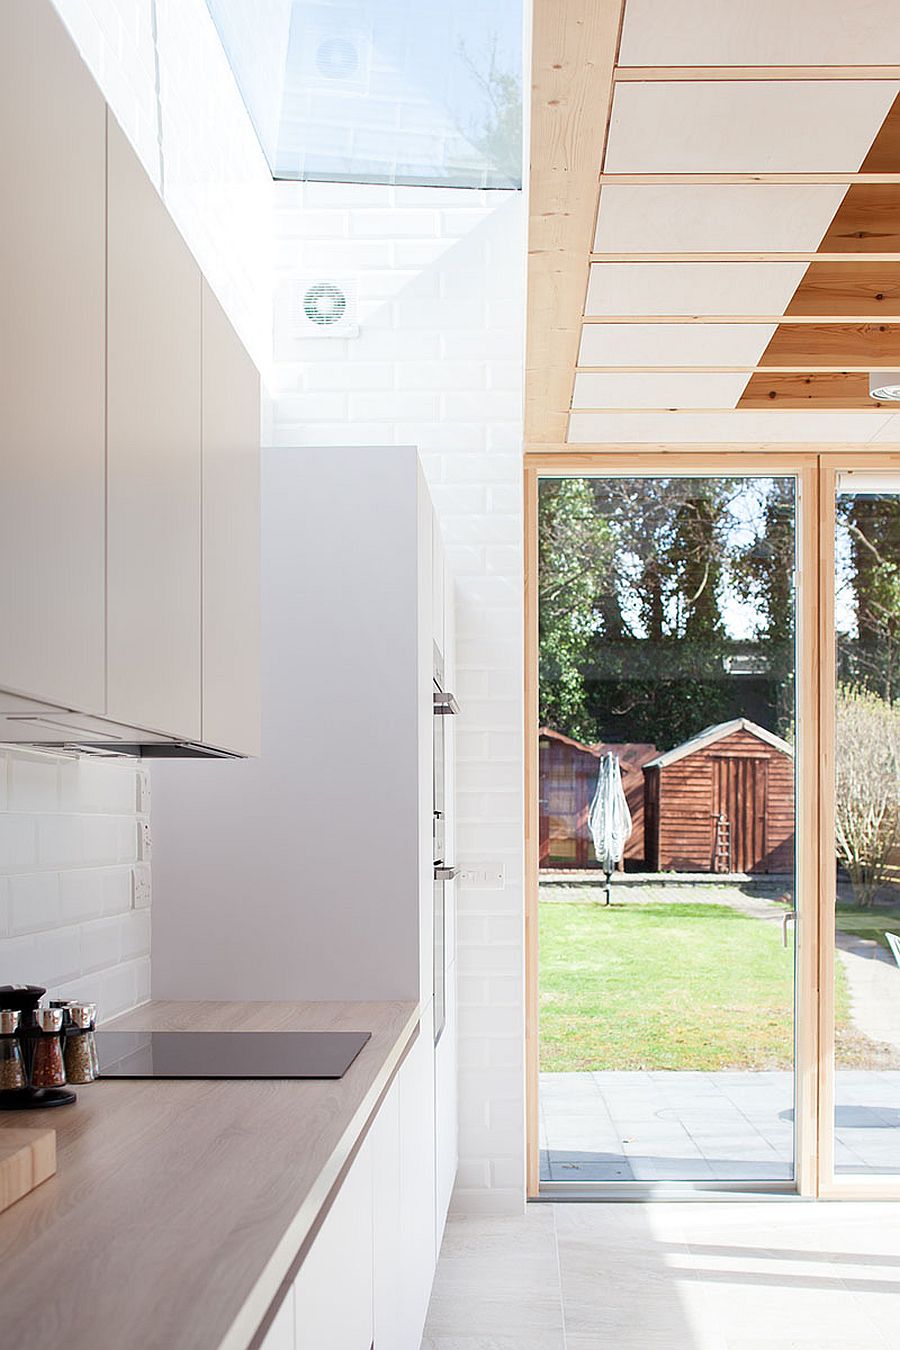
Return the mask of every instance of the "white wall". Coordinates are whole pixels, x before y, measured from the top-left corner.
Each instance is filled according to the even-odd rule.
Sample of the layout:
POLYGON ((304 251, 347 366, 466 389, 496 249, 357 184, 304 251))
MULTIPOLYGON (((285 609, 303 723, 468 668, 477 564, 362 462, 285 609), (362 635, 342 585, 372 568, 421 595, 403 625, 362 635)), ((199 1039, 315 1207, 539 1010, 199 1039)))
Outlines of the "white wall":
MULTIPOLYGON (((271 178, 203 0, 52 0, 89 68, 168 206, 199 263, 255 360, 265 372, 271 348, 271 178)), ((133 761, 106 762, 0 749, 0 981, 47 984, 54 995, 95 997, 103 1017, 125 1010, 149 998, 150 924, 148 878, 144 876, 135 899, 133 872, 138 856, 138 831, 149 805, 136 799, 144 773, 133 761)), ((37 165, 36 172, 52 172, 52 165, 37 165)))
POLYGON ((98 1002, 100 1017, 110 1017, 148 999, 150 984, 150 910, 144 865, 140 864, 142 831, 148 829, 149 787, 146 770, 135 760, 105 761, 33 751, 0 749, 0 983, 43 984, 53 997, 81 997, 98 1002))
POLYGON ((524 206, 522 195, 459 190, 285 183, 276 184, 276 272, 279 279, 349 280, 358 294, 358 338, 303 340, 296 345, 296 362, 274 365, 273 438, 278 445, 418 445, 446 542, 448 567, 456 575, 458 695, 463 709, 458 730, 458 861, 469 873, 459 883, 460 1166, 455 1204, 460 1208, 505 1212, 521 1207, 524 1191, 523 986, 521 385, 524 311, 524 206), (488 867, 504 870, 502 883, 489 890, 476 885, 472 874, 488 867))

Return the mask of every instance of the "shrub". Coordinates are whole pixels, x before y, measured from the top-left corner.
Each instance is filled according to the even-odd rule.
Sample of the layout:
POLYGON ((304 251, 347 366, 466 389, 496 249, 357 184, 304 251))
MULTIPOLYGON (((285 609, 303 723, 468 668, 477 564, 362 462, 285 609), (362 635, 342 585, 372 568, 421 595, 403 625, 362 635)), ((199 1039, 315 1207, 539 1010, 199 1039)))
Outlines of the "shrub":
POLYGON ((886 878, 893 851, 900 845, 900 706, 892 705, 862 686, 842 684, 838 688, 836 718, 836 853, 849 874, 859 906, 870 906, 886 878))

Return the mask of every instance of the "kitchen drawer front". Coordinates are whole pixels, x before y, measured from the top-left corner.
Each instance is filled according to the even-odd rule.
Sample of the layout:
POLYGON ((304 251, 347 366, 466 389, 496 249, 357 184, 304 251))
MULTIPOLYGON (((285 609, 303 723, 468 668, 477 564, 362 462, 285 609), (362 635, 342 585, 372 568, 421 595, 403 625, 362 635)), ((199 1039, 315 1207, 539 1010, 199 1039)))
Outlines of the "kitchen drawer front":
POLYGON ((368 1139, 354 1161, 297 1275, 294 1285, 295 1350, 369 1350, 373 1342, 373 1158, 371 1145, 368 1139))

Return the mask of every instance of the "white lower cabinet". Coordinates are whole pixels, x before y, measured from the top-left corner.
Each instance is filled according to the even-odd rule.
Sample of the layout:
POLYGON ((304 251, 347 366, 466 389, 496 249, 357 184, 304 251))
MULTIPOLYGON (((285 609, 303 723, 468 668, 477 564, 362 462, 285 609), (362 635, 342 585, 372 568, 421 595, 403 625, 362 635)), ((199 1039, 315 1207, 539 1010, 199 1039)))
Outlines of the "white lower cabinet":
POLYGON ((416 1039, 384 1099, 369 1132, 265 1337, 262 1350, 408 1350, 420 1350, 435 1267, 434 1060, 429 1011, 416 1039))
POLYGON ((373 1342, 373 1173, 371 1139, 367 1139, 353 1163, 323 1224, 298 1272, 294 1288, 295 1350, 369 1350, 373 1342))
POLYGON ((291 1287, 283 1301, 266 1335, 262 1350, 295 1350, 295 1289, 291 1287))

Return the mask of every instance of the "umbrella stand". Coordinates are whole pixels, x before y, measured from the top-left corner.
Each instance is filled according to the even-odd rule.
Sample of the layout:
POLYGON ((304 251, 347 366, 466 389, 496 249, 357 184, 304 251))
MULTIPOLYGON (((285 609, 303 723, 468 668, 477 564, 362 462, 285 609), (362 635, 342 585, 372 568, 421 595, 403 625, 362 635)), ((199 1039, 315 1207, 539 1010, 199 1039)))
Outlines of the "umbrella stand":
POLYGON ((605 885, 606 894, 605 903, 606 906, 610 906, 611 902, 611 871, 606 870, 605 873, 606 880, 605 885))

